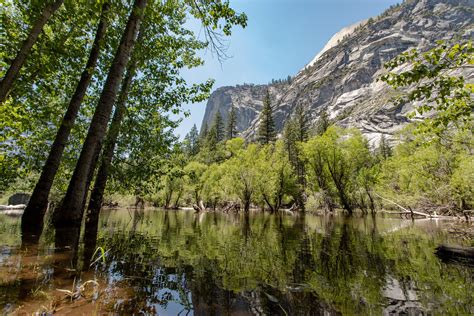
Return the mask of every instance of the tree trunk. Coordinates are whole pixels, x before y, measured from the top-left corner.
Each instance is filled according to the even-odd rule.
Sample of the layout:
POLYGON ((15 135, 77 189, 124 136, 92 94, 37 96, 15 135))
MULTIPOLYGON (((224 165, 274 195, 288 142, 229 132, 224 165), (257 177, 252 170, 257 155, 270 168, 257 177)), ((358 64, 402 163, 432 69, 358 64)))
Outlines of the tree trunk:
POLYGON ((183 192, 181 189, 179 192, 178 190, 178 196, 177 196, 173 207, 174 209, 178 209, 179 207, 179 202, 183 192))
POLYGON ((443 244, 436 248, 435 252, 438 257, 445 261, 452 261, 460 263, 464 263, 473 266, 474 264, 474 247, 465 247, 453 245, 449 245, 443 244))
POLYGON ((97 234, 99 215, 103 201, 103 197, 106 185, 108 179, 110 166, 112 161, 115 147, 120 130, 122 121, 126 111, 126 103, 129 91, 136 69, 136 62, 132 61, 128 67, 126 76, 122 84, 121 90, 114 114, 107 136, 104 149, 102 154, 101 163, 99 168, 91 195, 86 216, 85 234, 84 237, 85 240, 96 238, 97 234))
POLYGON ((0 104, 4 103, 12 86, 18 75, 22 66, 24 63, 31 49, 36 42, 44 26, 51 16, 57 11, 64 1, 65 0, 55 0, 45 6, 41 14, 33 25, 31 30, 27 37, 23 43, 15 58, 11 63, 10 66, 0 84, 0 104))
POLYGON ((36 242, 40 237, 43 227, 43 219, 47 207, 49 194, 56 174, 58 170, 64 149, 68 141, 69 136, 80 108, 81 104, 91 80, 93 71, 96 67, 101 47, 101 42, 105 34, 107 26, 107 13, 110 7, 108 3, 104 3, 102 7, 102 11, 95 37, 86 66, 81 75, 80 80, 72 97, 62 121, 39 179, 35 187, 29 202, 22 216, 22 237, 24 241, 36 242))
POLYGON ((250 207, 250 200, 245 200, 244 203, 244 211, 245 213, 249 213, 250 207))
POLYGON ((53 219, 56 227, 69 226, 80 226, 82 219, 84 210, 83 206, 87 195, 90 177, 96 165, 98 154, 101 150, 107 127, 123 74, 135 42, 136 37, 146 4, 148 0, 135 0, 134 4, 119 46, 102 91, 101 95, 91 122, 87 136, 70 182, 62 205, 55 214, 53 219))

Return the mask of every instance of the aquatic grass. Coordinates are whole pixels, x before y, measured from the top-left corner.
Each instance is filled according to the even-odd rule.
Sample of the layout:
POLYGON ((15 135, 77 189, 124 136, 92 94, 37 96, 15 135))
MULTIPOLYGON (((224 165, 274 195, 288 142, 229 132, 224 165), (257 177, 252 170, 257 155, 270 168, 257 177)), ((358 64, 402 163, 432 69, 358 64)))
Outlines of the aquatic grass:
POLYGON ((104 248, 99 246, 100 247, 97 247, 92 256, 91 260, 94 259, 97 254, 100 253, 100 255, 90 264, 90 268, 91 267, 97 263, 97 262, 102 261, 103 264, 107 263, 106 262, 106 254, 107 254, 109 250, 105 251, 105 249, 104 248))

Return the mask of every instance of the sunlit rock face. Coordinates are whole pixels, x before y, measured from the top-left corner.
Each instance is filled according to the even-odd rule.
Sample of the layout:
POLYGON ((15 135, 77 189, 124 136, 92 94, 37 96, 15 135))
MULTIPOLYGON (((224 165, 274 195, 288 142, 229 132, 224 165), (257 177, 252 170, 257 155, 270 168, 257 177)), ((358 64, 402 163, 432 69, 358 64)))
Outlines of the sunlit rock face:
MULTIPOLYGON (((406 1, 398 7, 391 8, 378 17, 347 27, 337 33, 309 64, 296 74, 291 82, 271 85, 246 85, 219 88, 211 96, 208 102, 203 122, 210 125, 218 109, 226 120, 230 106, 234 105, 237 115, 238 129, 244 138, 253 139, 258 126, 258 115, 261 109, 265 90, 270 89, 277 131, 281 131, 286 121, 292 114, 297 104, 302 104, 308 111, 312 123, 316 122, 322 112, 327 111, 330 117, 340 126, 359 128, 372 144, 376 144, 383 133, 389 137, 402 128, 408 121, 405 115, 413 110, 413 104, 395 106, 391 100, 396 93, 383 82, 377 80, 384 71, 383 64, 401 53, 413 48, 425 51, 432 47, 440 39, 447 40, 458 37, 466 39, 474 37, 474 0, 421 0, 417 1, 406 1)), ((472 68, 463 70, 463 75, 470 79, 474 79, 472 68)))

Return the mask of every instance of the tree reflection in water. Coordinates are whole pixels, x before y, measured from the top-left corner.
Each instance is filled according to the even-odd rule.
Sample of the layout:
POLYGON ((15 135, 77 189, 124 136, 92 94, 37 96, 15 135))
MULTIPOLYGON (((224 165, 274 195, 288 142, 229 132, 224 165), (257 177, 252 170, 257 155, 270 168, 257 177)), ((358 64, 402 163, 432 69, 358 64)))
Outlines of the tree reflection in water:
MULTIPOLYGON (((457 314, 473 313, 473 268, 442 263, 433 255, 433 249, 448 237, 428 224, 429 230, 417 224, 402 228, 400 220, 376 218, 350 218, 256 214, 229 215, 217 213, 195 214, 191 212, 154 210, 138 211, 105 211, 98 226, 98 236, 91 241, 85 238, 80 247, 53 255, 53 260, 41 263, 43 271, 52 270, 51 274, 43 273, 43 278, 31 279, 18 272, 20 283, 2 283, 0 303, 17 305, 32 298, 31 290, 38 287, 49 288, 70 286, 73 281, 98 280, 101 288, 96 309, 127 314, 140 313, 214 315, 247 314, 288 315, 341 314, 380 314, 384 312, 413 313, 435 311, 457 314), (90 266, 90 257, 97 246, 108 250, 106 263, 98 262, 90 266), (15 287, 17 295, 10 294, 15 287)), ((66 240, 77 245, 75 237, 56 235, 56 241, 62 250, 66 240)), ((2 276, 8 260, 14 260, 14 255, 6 254, 0 263, 2 276)))

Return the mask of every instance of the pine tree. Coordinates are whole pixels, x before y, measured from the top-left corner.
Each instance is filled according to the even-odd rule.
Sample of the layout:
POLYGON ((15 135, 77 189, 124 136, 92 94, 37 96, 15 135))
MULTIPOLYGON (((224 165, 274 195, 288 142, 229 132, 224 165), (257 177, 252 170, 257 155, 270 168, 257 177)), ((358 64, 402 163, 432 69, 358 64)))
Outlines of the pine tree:
POLYGON ((199 135, 198 130, 195 123, 188 134, 189 138, 190 154, 192 155, 196 155, 199 151, 199 135))
POLYGON ((324 134, 330 125, 330 121, 328 115, 326 111, 323 111, 320 116, 317 122, 316 121, 315 133, 316 135, 320 135, 324 134))
POLYGON ((270 143, 274 141, 276 137, 275 128, 272 111, 269 91, 267 89, 263 104, 263 108, 259 118, 260 122, 258 133, 258 141, 262 144, 266 144, 270 143))
POLYGON ((307 114, 304 109, 304 107, 300 104, 296 107, 293 119, 295 127, 296 137, 297 141, 302 142, 306 141, 307 140, 309 135, 308 129, 309 122, 307 114))
POLYGON ((216 147, 219 141, 218 140, 217 124, 213 124, 206 137, 205 142, 205 146, 211 151, 213 151, 216 147))
POLYGON ((209 131, 208 125, 205 121, 204 124, 201 129, 201 132, 199 138, 199 143, 200 147, 204 146, 206 142, 206 141, 209 131))
POLYGON ((217 142, 220 142, 224 140, 225 138, 225 134, 224 123, 220 111, 217 111, 214 119, 213 126, 215 135, 217 142))
POLYGON ((298 105, 295 110, 293 117, 286 122, 283 131, 283 139, 288 156, 290 162, 294 171, 297 176, 299 187, 294 198, 302 211, 304 208, 304 193, 306 186, 305 173, 306 175, 304 163, 301 158, 300 144, 308 140, 308 119, 303 107, 304 106, 298 105))
POLYGON ((380 141, 379 146, 377 149, 377 153, 382 159, 386 159, 392 155, 392 150, 384 134, 382 134, 381 137, 380 141))
POLYGON ((226 133, 227 135, 227 139, 231 139, 235 137, 236 137, 237 133, 236 122, 236 116, 234 107, 232 104, 228 118, 227 125, 226 133))

